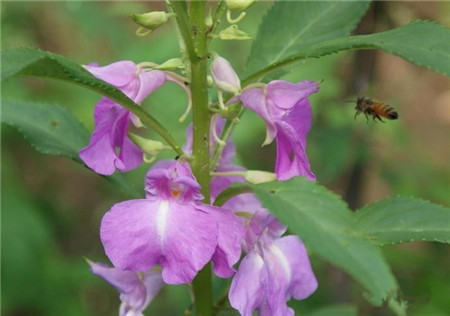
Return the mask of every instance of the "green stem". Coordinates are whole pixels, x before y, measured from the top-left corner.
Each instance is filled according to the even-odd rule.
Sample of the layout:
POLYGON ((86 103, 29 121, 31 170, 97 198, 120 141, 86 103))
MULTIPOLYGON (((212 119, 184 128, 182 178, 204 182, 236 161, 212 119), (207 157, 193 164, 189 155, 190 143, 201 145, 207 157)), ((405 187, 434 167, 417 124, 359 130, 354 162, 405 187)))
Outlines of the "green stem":
MULTIPOLYGON (((205 23, 205 1, 190 1, 189 17, 186 11, 186 5, 184 2, 174 1, 172 5, 177 15, 177 19, 182 36, 185 43, 190 62, 191 76, 191 86, 193 109, 193 150, 191 164, 193 173, 201 187, 201 193, 205 198, 204 203, 210 203, 210 158, 209 154, 210 140, 210 126, 211 114, 208 107, 207 74, 207 59, 201 58, 207 54, 207 40, 206 35, 207 29, 205 23)), ((207 264, 197 275, 193 282, 194 300, 196 315, 203 316, 213 315, 212 284, 211 264, 207 264)))

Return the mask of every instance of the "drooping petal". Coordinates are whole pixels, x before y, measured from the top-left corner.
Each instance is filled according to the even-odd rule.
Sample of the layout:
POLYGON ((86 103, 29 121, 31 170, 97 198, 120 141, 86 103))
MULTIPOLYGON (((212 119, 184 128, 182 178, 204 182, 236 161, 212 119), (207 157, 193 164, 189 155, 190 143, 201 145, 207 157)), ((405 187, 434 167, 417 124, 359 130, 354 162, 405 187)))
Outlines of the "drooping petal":
POLYGON ((293 271, 292 271, 285 254, 278 248, 276 243, 272 242, 263 249, 263 254, 264 266, 267 272, 267 278, 264 284, 265 294, 268 307, 273 315, 286 315, 287 306, 286 303, 290 298, 289 288, 293 271))
POLYGON ((122 302, 119 315, 142 315, 142 311, 147 307, 159 291, 163 285, 161 274, 159 271, 137 272, 115 268, 110 268, 105 265, 95 263, 88 261, 89 264, 93 273, 101 277, 116 288, 120 293, 120 298, 122 302))
POLYGON ((261 256, 255 252, 251 252, 242 260, 236 273, 232 281, 229 293, 229 299, 231 306, 239 311, 242 316, 252 316, 254 311, 262 304, 265 299, 264 295, 262 295, 264 289, 263 285, 267 277, 264 267, 264 262, 261 256))
POLYGON ((135 78, 137 67, 135 63, 131 61, 120 61, 104 66, 85 66, 86 69, 96 77, 111 84, 117 87, 121 87, 125 86, 131 82, 135 78))
POLYGON ((278 129, 278 133, 276 137, 277 149, 277 154, 275 166, 275 172, 279 180, 286 180, 299 175, 304 176, 310 180, 315 180, 315 176, 311 171, 309 162, 306 154, 305 147, 295 129, 289 124, 280 120, 276 125, 278 129))
POLYGON ((306 147, 306 142, 307 134, 311 128, 312 122, 312 113, 310 103, 307 99, 302 99, 304 100, 299 101, 289 113, 283 117, 282 121, 292 126, 296 132, 296 133, 302 144, 306 147))
POLYGON ((226 278, 230 277, 234 274, 235 270, 232 266, 239 260, 241 253, 241 245, 244 234, 244 223, 242 219, 237 216, 230 210, 225 209, 208 205, 199 205, 197 208, 210 214, 213 216, 218 226, 217 248, 212 258, 214 265, 214 272, 220 277, 226 278))
POLYGON ((93 273, 101 277, 116 288, 119 292, 124 293, 130 293, 138 283, 139 279, 135 271, 123 270, 109 267, 105 264, 88 261, 90 267, 92 272, 93 273))
POLYGON ((150 71, 141 71, 138 77, 139 89, 137 90, 133 99, 138 105, 150 94, 154 91, 160 88, 168 79, 164 72, 157 70, 150 71))
POLYGON ((127 137, 123 141, 122 146, 120 150, 120 158, 124 166, 123 168, 117 168, 122 172, 130 171, 140 166, 143 160, 143 154, 140 148, 136 145, 127 137))
POLYGON ((94 122, 96 126, 99 125, 113 108, 117 108, 116 109, 115 111, 119 111, 121 109, 120 105, 119 105, 113 101, 105 97, 101 97, 103 98, 98 102, 97 103, 94 109, 94 122))
POLYGON ((188 204, 180 204, 174 201, 164 200, 147 200, 126 201, 115 205, 103 218, 101 226, 101 237, 106 253, 114 265, 122 269, 128 269, 136 271, 146 271, 156 264, 160 264, 163 269, 162 275, 165 283, 170 284, 190 283, 196 274, 211 258, 215 250, 217 242, 217 227, 214 218, 209 214, 198 210, 188 204))
POLYGON ((278 132, 275 125, 275 121, 272 115, 269 111, 266 101, 266 97, 262 89, 247 89, 242 92, 239 98, 243 105, 243 106, 253 111, 259 115, 266 123, 266 138, 263 144, 268 144, 272 142, 278 132))
POLYGON ((81 150, 79 154, 80 157, 87 166, 99 174, 108 175, 112 174, 117 169, 123 169, 126 167, 118 156, 117 156, 114 143, 115 142, 114 131, 113 127, 116 121, 127 115, 125 110, 116 108, 112 108, 101 118, 92 135, 89 145, 81 150))
POLYGON ((310 296, 317 288, 318 284, 312 269, 306 249, 298 236, 291 235, 279 239, 275 241, 275 244, 284 255, 290 267, 291 273, 291 277, 289 291, 290 295, 295 299, 304 299, 310 296))
POLYGON ((161 271, 149 271, 147 272, 135 272, 139 278, 139 286, 135 288, 133 292, 129 293, 122 293, 120 296, 121 301, 123 302, 121 308, 126 316, 141 312, 147 307, 158 293, 164 284, 161 273, 161 271))

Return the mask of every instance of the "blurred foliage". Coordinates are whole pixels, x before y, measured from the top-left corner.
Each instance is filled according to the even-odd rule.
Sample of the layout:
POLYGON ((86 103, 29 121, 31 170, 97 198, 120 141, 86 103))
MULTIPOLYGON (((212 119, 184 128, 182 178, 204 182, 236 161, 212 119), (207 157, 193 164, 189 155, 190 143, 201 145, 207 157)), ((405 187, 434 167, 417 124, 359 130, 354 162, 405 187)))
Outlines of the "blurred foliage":
MULTIPOLYGON (((309 158, 320 183, 342 195, 353 208, 393 195, 415 196, 449 206, 449 171, 450 81, 446 77, 410 64, 397 57, 381 52, 363 52, 340 54, 302 62, 291 67, 291 72, 282 78, 289 80, 323 80, 320 92, 312 96, 314 123, 308 139, 309 158), (366 122, 364 118, 354 119, 354 104, 345 101, 355 99, 357 95, 366 95, 387 101, 399 111, 400 120, 384 123, 366 122)), ((98 235, 101 216, 114 204, 126 198, 117 189, 100 177, 72 161, 40 154, 34 151, 18 132, 8 126, 2 126, 2 200, 1 294, 3 315, 116 315, 119 302, 116 291, 102 280, 90 273, 82 257, 97 261, 106 261, 98 235)), ((94 62, 105 64, 124 59, 161 62, 178 55, 178 46, 171 22, 144 38, 134 36, 136 28, 128 14, 164 9, 164 4, 157 2, 100 2, 66 1, 62 2, 1 2, 1 44, 3 48, 36 47, 64 55, 82 64, 94 62)), ((433 243, 410 243, 383 248, 402 289, 402 298, 410 302, 410 315, 448 315, 450 311, 448 296, 450 289, 450 258, 447 246, 433 243)), ((289 303, 301 312, 319 315, 354 315, 354 303, 361 315, 389 315, 387 308, 374 308, 364 301, 361 289, 342 272, 321 262, 312 254, 311 260, 320 284, 319 289, 308 300, 289 303), (334 309, 322 309, 334 304, 334 309)), ((63 105, 68 109, 89 129, 93 129, 92 108, 99 98, 98 94, 62 82, 27 78, 16 78, 2 84, 2 94, 11 98, 63 105)), ((387 30, 418 18, 435 20, 449 26, 450 2, 375 2, 356 32, 360 34, 387 30)), ((240 160, 248 168, 269 170, 273 169, 274 145, 261 148, 265 131, 264 123, 251 113, 246 111, 234 134, 240 160)), ((176 119, 183 113, 186 102, 184 92, 174 85, 165 85, 144 102, 144 107, 163 123, 180 143, 184 143, 184 131, 187 123, 179 124, 176 119)), ((148 315, 181 315, 189 305, 189 290, 182 286, 166 286, 147 310, 148 315)), ((242 70, 249 52, 250 42, 225 42, 213 41, 212 48, 231 61, 235 69, 242 70)), ((261 2, 251 7, 239 27, 254 36, 269 2, 261 2)), ((139 187, 149 166, 143 166, 125 175, 139 187)), ((221 298, 229 282, 218 279, 214 285, 216 298, 221 298)), ((167 152, 163 157, 174 158, 173 152, 167 152)), ((225 311, 219 315, 237 315, 225 311)))

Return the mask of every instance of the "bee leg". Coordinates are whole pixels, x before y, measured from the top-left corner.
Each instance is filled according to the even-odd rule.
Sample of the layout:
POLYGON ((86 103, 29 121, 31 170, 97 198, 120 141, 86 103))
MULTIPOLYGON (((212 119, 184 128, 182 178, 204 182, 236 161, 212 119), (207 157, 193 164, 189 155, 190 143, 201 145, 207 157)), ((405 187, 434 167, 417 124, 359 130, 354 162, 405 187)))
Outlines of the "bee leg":
POLYGON ((373 119, 375 122, 375 119, 378 119, 380 122, 385 123, 381 118, 379 115, 374 115, 373 119))
POLYGON ((358 110, 355 114, 354 118, 356 121, 356 118, 360 113, 358 110))
POLYGON ((365 113, 364 113, 366 118, 366 122, 368 125, 369 119, 369 118, 367 114, 365 113))

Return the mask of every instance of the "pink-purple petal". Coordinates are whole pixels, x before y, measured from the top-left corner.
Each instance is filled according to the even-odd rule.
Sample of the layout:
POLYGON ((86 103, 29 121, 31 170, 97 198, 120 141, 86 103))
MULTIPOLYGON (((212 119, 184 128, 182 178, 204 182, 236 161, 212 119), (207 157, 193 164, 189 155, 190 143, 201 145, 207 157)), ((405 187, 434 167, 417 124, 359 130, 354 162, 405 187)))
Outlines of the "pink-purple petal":
POLYGON ((312 113, 310 103, 307 99, 303 99, 297 103, 294 107, 287 115, 283 117, 283 122, 284 122, 292 126, 296 132, 296 133, 302 144, 306 145, 306 140, 307 134, 311 128, 312 120, 312 113))
POLYGON ((154 91, 158 89, 167 81, 167 77, 165 73, 161 71, 157 70, 150 71, 141 71, 138 77, 139 88, 137 90, 133 98, 136 103, 139 104, 150 94, 154 91))
POLYGON ((278 129, 278 133, 276 138, 277 148, 277 154, 275 166, 275 172, 279 180, 286 180, 296 176, 304 176, 310 180, 315 180, 315 176, 311 171, 309 162, 306 153, 304 145, 295 130, 292 126, 282 121, 276 123, 278 129))
POLYGON ((126 114, 126 113, 113 107, 103 118, 96 127, 91 137, 89 145, 81 150, 79 154, 82 161, 90 168, 99 174, 108 175, 112 174, 118 168, 125 168, 125 166, 116 153, 115 148, 113 131, 113 127, 117 119, 126 114))
POLYGON ((124 172, 132 170, 140 166, 143 160, 143 154, 140 148, 135 145, 127 136, 123 141, 122 146, 120 150, 120 158, 123 164, 123 167, 116 166, 119 171, 124 172))
POLYGON ((256 253, 251 252, 242 260, 236 273, 232 281, 229 293, 229 299, 231 306, 239 311, 242 316, 252 316, 254 311, 262 304, 265 299, 264 295, 262 295, 263 290, 263 283, 267 277, 264 267, 264 262, 261 256, 256 253))
POLYGON ((163 281, 161 276, 161 272, 157 271, 137 272, 115 268, 110 268, 103 264, 94 263, 89 261, 89 264, 93 273, 101 277, 116 288, 120 293, 120 298, 122 302, 120 309, 119 315, 142 315, 142 311, 147 307, 159 291, 163 285, 163 281))
POLYGON ((281 80, 276 80, 269 83, 266 88, 267 92, 267 98, 273 102, 276 107, 286 110, 290 109, 301 100, 307 98, 311 94, 318 91, 319 87, 318 83, 313 81, 302 81, 295 83, 290 82, 281 80))
POLYGON ((266 122, 267 126, 267 132, 266 139, 264 143, 267 144, 271 142, 275 137, 277 132, 276 127, 274 123, 274 119, 266 103, 266 97, 262 89, 247 89, 242 92, 239 98, 243 105, 245 107, 255 112, 266 122))
POLYGON ((113 85, 117 87, 122 87, 126 85, 134 79, 137 69, 137 67, 134 62, 130 61, 120 61, 104 66, 85 66, 86 69, 96 77, 113 85))
POLYGON ((197 210, 189 204, 180 204, 163 200, 146 200, 126 201, 115 205, 103 218, 101 226, 101 237, 106 253, 114 265, 122 269, 128 269, 136 271, 145 271, 149 269, 155 264, 160 264, 163 268, 162 276, 165 282, 170 284, 190 283, 198 271, 211 259, 216 247, 217 229, 215 221, 209 214, 197 210))
POLYGON ((275 241, 275 244, 284 255, 290 266, 292 272, 289 291, 293 298, 300 300, 309 297, 317 288, 318 284, 312 269, 306 249, 298 236, 291 235, 279 239, 275 241))
POLYGON ((212 215, 217 223, 218 227, 217 246, 216 250, 212 258, 214 265, 214 272, 220 277, 226 278, 230 277, 234 274, 235 270, 232 266, 239 260, 241 253, 241 245, 244 234, 244 223, 243 219, 238 217, 230 210, 225 209, 208 205, 201 205, 196 207, 212 215))

